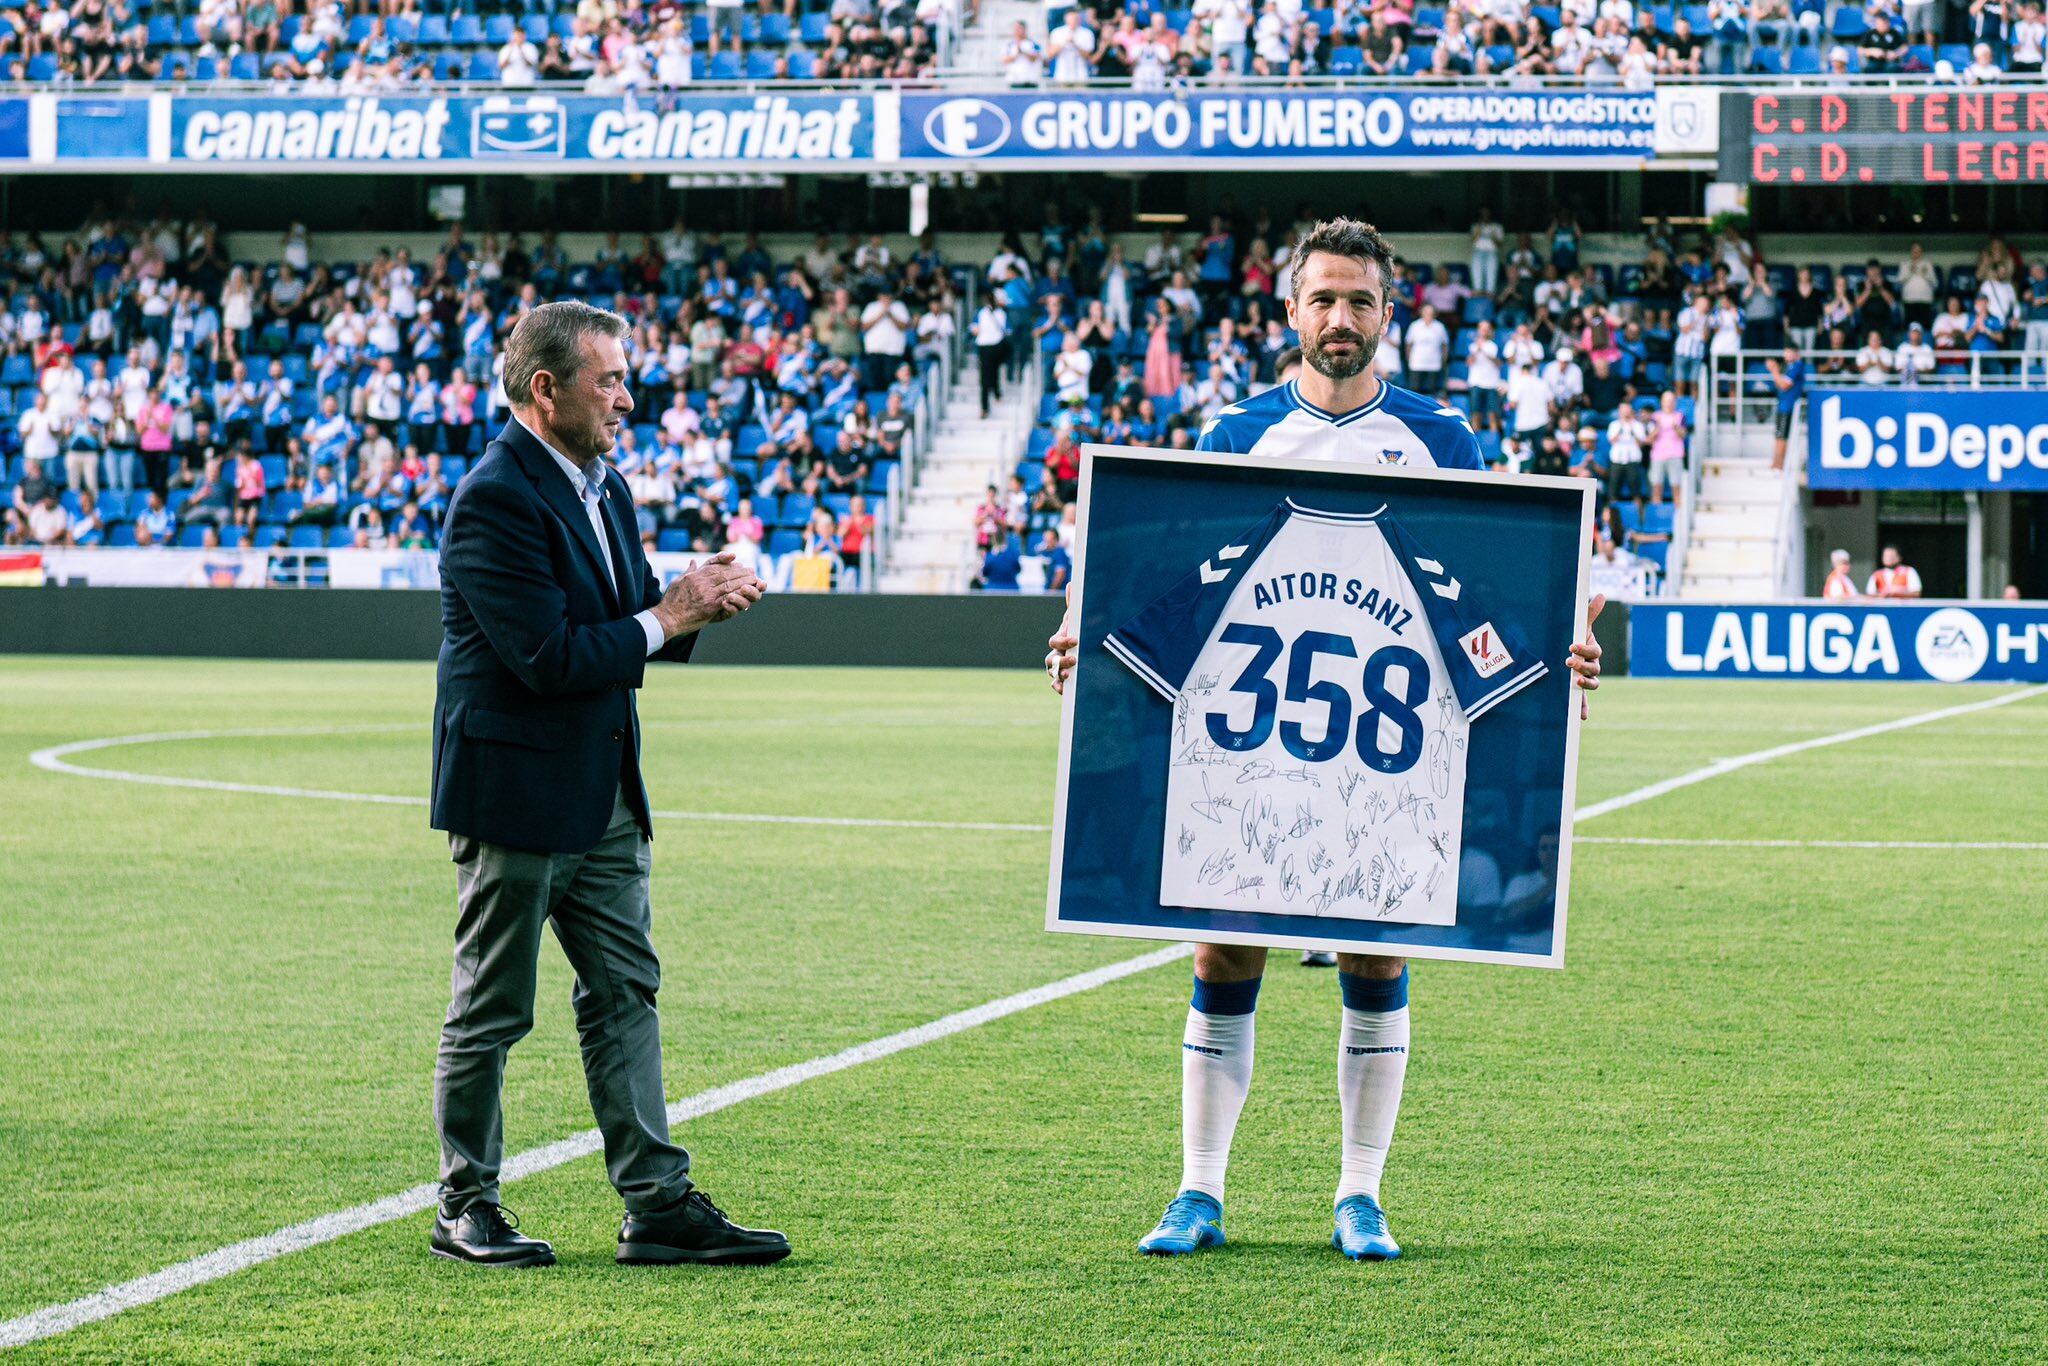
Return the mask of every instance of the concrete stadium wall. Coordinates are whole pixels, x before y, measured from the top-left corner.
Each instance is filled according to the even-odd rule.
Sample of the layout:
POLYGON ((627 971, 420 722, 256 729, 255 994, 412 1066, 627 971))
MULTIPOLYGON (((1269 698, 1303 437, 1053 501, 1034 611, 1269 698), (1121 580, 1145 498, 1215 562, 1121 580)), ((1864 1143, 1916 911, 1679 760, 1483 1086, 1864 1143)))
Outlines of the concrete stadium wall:
MULTIPOLYGON (((50 587, 0 590, 0 653, 335 660, 432 660, 440 646, 439 594, 413 590, 221 590, 172 588, 50 587)), ((1038 668, 1059 614, 1058 599, 1047 596, 782 595, 768 598, 755 611, 707 632, 696 658, 703 663, 729 664, 1038 668)), ((1616 603, 1604 612, 1597 627, 1610 673, 1626 673, 1627 607, 1616 603)))

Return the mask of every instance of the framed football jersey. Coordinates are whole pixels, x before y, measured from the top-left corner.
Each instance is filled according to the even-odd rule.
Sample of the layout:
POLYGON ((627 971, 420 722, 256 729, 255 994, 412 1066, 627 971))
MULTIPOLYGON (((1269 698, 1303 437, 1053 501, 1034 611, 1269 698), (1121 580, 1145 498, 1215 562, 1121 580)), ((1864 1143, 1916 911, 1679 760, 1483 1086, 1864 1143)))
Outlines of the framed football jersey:
POLYGON ((1306 459, 1084 445, 1073 574, 1081 643, 1064 704, 1047 925, 1050 930, 1549 966, 1563 965, 1578 733, 1577 703, 1564 660, 1583 627, 1594 497, 1591 481, 1306 459))

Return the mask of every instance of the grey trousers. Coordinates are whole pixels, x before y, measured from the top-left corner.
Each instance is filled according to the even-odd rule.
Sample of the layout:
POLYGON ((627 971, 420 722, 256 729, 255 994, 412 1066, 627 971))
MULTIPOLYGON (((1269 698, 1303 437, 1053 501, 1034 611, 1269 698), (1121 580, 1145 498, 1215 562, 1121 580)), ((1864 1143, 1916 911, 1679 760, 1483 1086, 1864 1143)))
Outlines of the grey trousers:
POLYGON ((609 1177, 630 1210, 659 1209, 690 1191, 688 1152, 670 1141, 663 1090, 658 1012, 659 963, 650 938, 650 848, 620 795, 602 841, 586 855, 534 853, 451 834, 449 846, 458 870, 459 912, 450 1005, 442 1033, 435 1078, 435 1117, 442 1145, 442 1207, 451 1217, 477 1202, 497 1203, 503 1148, 501 1090, 507 1052, 531 1029, 542 924, 549 921, 576 975, 572 996, 589 1096, 604 1142, 609 1177))

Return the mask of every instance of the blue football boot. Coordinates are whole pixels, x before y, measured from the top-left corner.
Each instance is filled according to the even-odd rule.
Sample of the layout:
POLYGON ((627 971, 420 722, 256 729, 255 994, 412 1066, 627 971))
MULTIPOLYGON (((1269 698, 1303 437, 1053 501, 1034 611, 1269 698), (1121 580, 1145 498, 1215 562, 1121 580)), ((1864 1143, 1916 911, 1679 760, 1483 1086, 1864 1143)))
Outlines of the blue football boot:
POLYGON ((1346 1198, 1336 1206, 1332 1246, 1352 1260, 1390 1260, 1400 1256, 1400 1248, 1389 1233, 1386 1217, 1374 1199, 1363 1193, 1346 1198))
POLYGON ((1221 1220, 1222 1210, 1219 1202, 1202 1191, 1188 1190, 1180 1193, 1172 1200, 1155 1228, 1140 1240, 1139 1251, 1151 1255, 1184 1255, 1212 1246, 1221 1246, 1226 1242, 1221 1220))

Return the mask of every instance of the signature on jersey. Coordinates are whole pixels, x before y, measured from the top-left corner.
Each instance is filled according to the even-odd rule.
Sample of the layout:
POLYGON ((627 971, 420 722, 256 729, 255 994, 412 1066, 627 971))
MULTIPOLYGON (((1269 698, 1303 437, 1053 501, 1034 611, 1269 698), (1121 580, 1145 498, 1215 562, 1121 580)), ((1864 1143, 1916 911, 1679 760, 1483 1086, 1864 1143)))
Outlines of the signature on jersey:
POLYGON ((1211 791, 1206 773, 1201 774, 1204 793, 1204 799, 1192 802, 1191 809, 1195 815, 1212 823, 1223 823, 1223 812, 1236 810, 1236 803, 1234 799, 1217 796, 1211 791))
POLYGON ((1205 738, 1197 736, 1173 760, 1174 766, 1184 766, 1226 764, 1232 761, 1221 749, 1205 738))
POLYGON ((1235 854, 1227 850, 1219 850, 1209 856, 1202 864, 1197 876, 1205 886, 1219 886, 1235 868, 1235 854))

